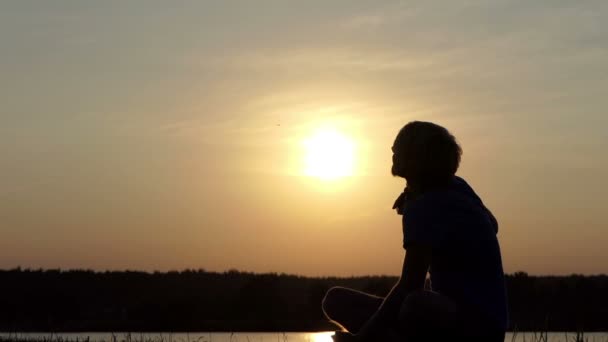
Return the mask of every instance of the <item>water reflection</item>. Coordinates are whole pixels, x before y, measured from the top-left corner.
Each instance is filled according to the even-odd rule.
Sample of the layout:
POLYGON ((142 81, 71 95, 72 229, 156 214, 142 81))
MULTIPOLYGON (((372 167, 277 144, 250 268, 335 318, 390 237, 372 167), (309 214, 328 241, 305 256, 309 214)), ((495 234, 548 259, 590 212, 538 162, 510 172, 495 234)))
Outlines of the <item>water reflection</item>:
POLYGON ((335 334, 332 332, 326 332, 322 333, 318 333, 310 334, 313 342, 333 342, 332 337, 335 334))

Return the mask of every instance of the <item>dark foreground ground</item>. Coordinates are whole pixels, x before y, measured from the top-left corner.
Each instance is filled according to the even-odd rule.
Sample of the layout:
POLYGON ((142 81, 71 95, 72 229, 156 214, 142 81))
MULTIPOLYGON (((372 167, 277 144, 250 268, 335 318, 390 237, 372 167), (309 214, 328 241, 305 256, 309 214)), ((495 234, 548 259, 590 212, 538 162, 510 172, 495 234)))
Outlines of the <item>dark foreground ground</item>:
MULTIPOLYGON (((311 278, 280 274, 256 274, 233 271, 221 273, 188 270, 180 272, 155 273, 135 272, 109 272, 12 269, 0 271, 0 331, 229 331, 322 331, 335 329, 323 317, 319 306, 325 293, 331 286, 345 286, 380 295, 386 294, 398 279, 393 277, 311 278)), ((608 331, 608 275, 594 276, 538 277, 517 273, 506 278, 511 318, 511 331, 608 331)))
MULTIPOLYGON (((149 335, 137 333, 113 333, 109 334, 85 333, 79 336, 68 335, 43 334, 36 338, 22 334, 5 337, 0 336, 0 342, 232 342, 245 341, 250 342, 254 341, 303 342, 326 342, 331 341, 330 335, 323 333, 319 334, 295 333, 248 333, 198 333, 184 334, 154 333, 149 335)), ((608 333, 558 332, 535 332, 519 333, 507 333, 505 341, 512 342, 608 342, 608 333)), ((447 341, 461 341, 455 339, 447 341)))

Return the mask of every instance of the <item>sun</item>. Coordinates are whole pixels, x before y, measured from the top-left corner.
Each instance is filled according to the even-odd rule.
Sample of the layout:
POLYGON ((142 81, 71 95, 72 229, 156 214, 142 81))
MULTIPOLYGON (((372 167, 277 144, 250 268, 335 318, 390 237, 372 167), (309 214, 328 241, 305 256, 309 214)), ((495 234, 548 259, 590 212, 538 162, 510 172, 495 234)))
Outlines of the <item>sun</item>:
POLYGON ((305 150, 304 163, 304 175, 318 178, 322 180, 333 180, 353 175, 354 171, 355 153, 355 145, 352 139, 351 139, 337 130, 330 128, 322 128, 317 130, 310 136, 303 141, 305 150))

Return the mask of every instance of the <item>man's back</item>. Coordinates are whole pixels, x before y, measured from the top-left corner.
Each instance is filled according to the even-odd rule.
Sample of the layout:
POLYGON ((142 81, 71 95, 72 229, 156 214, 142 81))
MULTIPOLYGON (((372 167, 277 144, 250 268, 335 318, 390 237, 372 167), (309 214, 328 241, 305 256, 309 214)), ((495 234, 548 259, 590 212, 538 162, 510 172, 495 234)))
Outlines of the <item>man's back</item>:
POLYGON ((432 247, 432 257, 430 270, 432 289, 451 298, 459 304, 488 318, 489 324, 496 324, 497 328, 506 329, 508 317, 506 303, 506 296, 500 249, 496 235, 498 229, 496 220, 468 184, 459 177, 455 177, 450 185, 442 189, 430 191, 407 203, 403 211, 404 249, 413 244, 422 244, 432 247))

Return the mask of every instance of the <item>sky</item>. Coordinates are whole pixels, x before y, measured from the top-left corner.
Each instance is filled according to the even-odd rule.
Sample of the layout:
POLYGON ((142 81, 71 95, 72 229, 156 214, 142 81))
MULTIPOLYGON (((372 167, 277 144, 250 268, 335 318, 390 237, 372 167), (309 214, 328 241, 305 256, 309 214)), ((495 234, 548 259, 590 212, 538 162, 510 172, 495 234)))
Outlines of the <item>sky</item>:
POLYGON ((194 268, 317 275, 399 274, 403 259, 401 218, 390 208, 406 182, 390 175, 392 141, 401 127, 411 120, 433 121, 452 131, 465 151, 458 174, 470 183, 497 218, 505 271, 535 274, 608 273, 607 167, 608 149, 608 3, 604 1, 320 1, 32 1, 0 2, 0 267, 164 270, 194 268), (328 127, 352 142, 353 166, 349 175, 328 180, 306 175, 306 140, 328 127))

